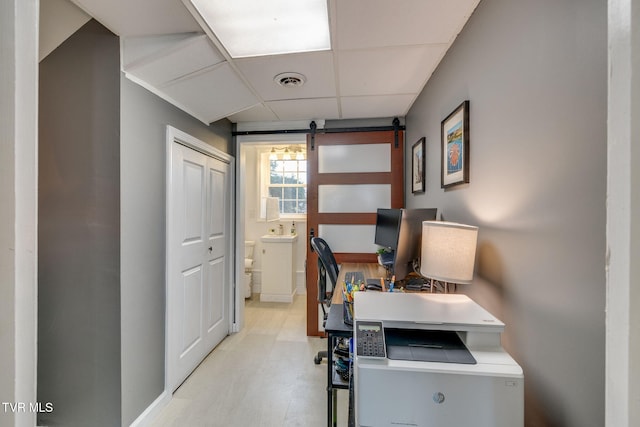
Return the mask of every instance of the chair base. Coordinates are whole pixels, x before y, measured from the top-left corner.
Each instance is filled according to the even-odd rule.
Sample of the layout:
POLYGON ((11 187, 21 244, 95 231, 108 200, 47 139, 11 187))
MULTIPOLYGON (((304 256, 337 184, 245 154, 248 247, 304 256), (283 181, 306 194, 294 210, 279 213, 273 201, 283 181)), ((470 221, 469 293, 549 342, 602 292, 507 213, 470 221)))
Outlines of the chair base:
POLYGON ((322 361, 323 358, 327 358, 328 357, 328 353, 325 349, 325 351, 319 351, 315 357, 314 358, 314 363, 317 365, 319 365, 322 361))

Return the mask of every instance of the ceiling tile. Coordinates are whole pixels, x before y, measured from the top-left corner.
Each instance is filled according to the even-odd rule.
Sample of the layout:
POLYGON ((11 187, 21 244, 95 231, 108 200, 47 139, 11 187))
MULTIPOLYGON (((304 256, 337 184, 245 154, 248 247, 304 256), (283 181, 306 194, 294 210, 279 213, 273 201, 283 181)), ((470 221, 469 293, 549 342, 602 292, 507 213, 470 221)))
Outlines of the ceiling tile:
POLYGON ((406 114, 416 97, 416 95, 391 95, 375 96, 345 97, 341 97, 342 119, 369 118, 403 116, 406 114))
POLYGON ((354 118, 404 115, 408 111, 404 101, 411 103, 420 92, 450 45, 473 12, 480 0, 403 0, 397 3, 386 0, 327 0, 329 5, 332 51, 267 56, 257 58, 231 59, 214 35, 214 30, 203 24, 200 16, 186 0, 70 0, 123 39, 123 68, 128 77, 148 88, 183 110, 204 121, 228 117, 235 121, 308 120, 315 118, 354 118), (272 80, 276 74, 297 71, 305 76, 307 82, 301 87, 280 87, 272 80), (209 37, 210 47, 204 42, 180 45, 185 39, 204 32, 209 37), (381 95, 395 95, 391 98, 380 98, 381 95))
POLYGON ((202 30, 181 1, 177 0, 138 0, 134 1, 128 0, 70 0, 120 37, 195 32, 202 30))
POLYGON ((480 0, 404 0, 399 3, 386 0, 351 0, 347 1, 336 1, 337 13, 337 49, 355 49, 369 47, 379 47, 403 45, 441 43, 451 43, 462 28, 480 0))
POLYGON ((338 119, 339 117, 337 98, 317 98, 315 99, 302 99, 279 101, 272 101, 266 103, 268 107, 274 111, 280 120, 331 119, 338 119))
POLYGON ((265 100, 282 100, 296 98, 311 98, 332 97, 336 96, 333 62, 333 56, 331 52, 317 52, 305 54, 282 55, 267 57, 249 58, 235 61, 240 70, 260 96, 265 100), (306 79, 305 85, 298 87, 285 87, 278 85, 274 80, 274 76, 284 72, 296 72, 304 75, 306 79))
POLYGON ((182 33, 178 34, 169 34, 145 36, 121 37, 122 49, 122 61, 125 68, 131 68, 151 57, 158 56, 159 52, 163 52, 180 47, 183 42, 184 44, 199 34, 194 33, 182 33))
POLYGON ((422 88, 446 50, 446 45, 426 45, 422 46, 406 46, 402 47, 339 52, 339 60, 340 66, 339 77, 340 92, 341 96, 394 94, 417 94, 422 88))
POLYGON ((259 104, 248 109, 232 115, 228 117, 230 121, 234 123, 243 122, 262 122, 275 121, 279 119, 272 111, 261 104, 259 104))
POLYGON ((215 68, 178 81, 162 89, 168 96, 183 105, 187 106, 201 118, 205 118, 209 123, 256 105, 259 102, 242 82, 231 68, 227 62, 215 68))
POLYGON ((204 69, 224 61, 224 57, 214 48, 206 35, 193 36, 166 49, 162 49, 155 53, 137 61, 130 66, 125 66, 125 71, 155 86, 160 86, 173 80, 204 69))

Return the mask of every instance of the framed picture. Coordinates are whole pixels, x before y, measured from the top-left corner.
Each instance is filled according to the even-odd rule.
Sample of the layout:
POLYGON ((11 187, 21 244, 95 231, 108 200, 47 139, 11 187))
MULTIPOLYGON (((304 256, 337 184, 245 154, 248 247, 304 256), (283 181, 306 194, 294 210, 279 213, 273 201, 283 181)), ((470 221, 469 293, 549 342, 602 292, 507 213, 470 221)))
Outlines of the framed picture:
POLYGON ((467 100, 461 104, 441 122, 441 188, 448 188, 460 184, 469 182, 469 101, 467 100))
POLYGON ((412 147, 412 193, 421 193, 425 191, 425 159, 424 155, 425 151, 425 137, 421 137, 412 147))

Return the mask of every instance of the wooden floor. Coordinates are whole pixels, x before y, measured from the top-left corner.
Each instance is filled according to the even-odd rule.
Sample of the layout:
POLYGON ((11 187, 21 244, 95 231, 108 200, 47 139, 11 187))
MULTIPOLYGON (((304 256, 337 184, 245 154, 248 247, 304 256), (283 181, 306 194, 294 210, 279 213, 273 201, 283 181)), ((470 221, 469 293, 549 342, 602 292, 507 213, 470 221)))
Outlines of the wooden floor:
MULTIPOLYGON (((325 339, 306 336, 306 295, 296 295, 293 303, 260 303, 258 295, 254 295, 245 305, 245 327, 241 332, 227 337, 202 363, 174 394, 170 402, 153 422, 151 427, 248 426, 291 426, 318 427, 327 425, 326 414, 327 397, 326 386, 327 365, 325 359, 321 365, 314 365, 313 358, 318 350, 325 349, 327 344, 325 339)), ((346 427, 348 396, 346 390, 338 390, 338 425, 346 427)))

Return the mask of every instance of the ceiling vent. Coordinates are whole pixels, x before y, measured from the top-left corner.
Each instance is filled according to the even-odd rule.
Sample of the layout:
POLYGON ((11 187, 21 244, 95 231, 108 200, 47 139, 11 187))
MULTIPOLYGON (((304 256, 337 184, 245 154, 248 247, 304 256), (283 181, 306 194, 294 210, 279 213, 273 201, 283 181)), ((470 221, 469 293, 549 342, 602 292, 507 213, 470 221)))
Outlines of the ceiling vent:
POLYGON ((291 72, 287 72, 279 74, 274 77, 274 81, 281 86, 289 88, 298 87, 302 86, 306 80, 305 76, 299 73, 291 72))

